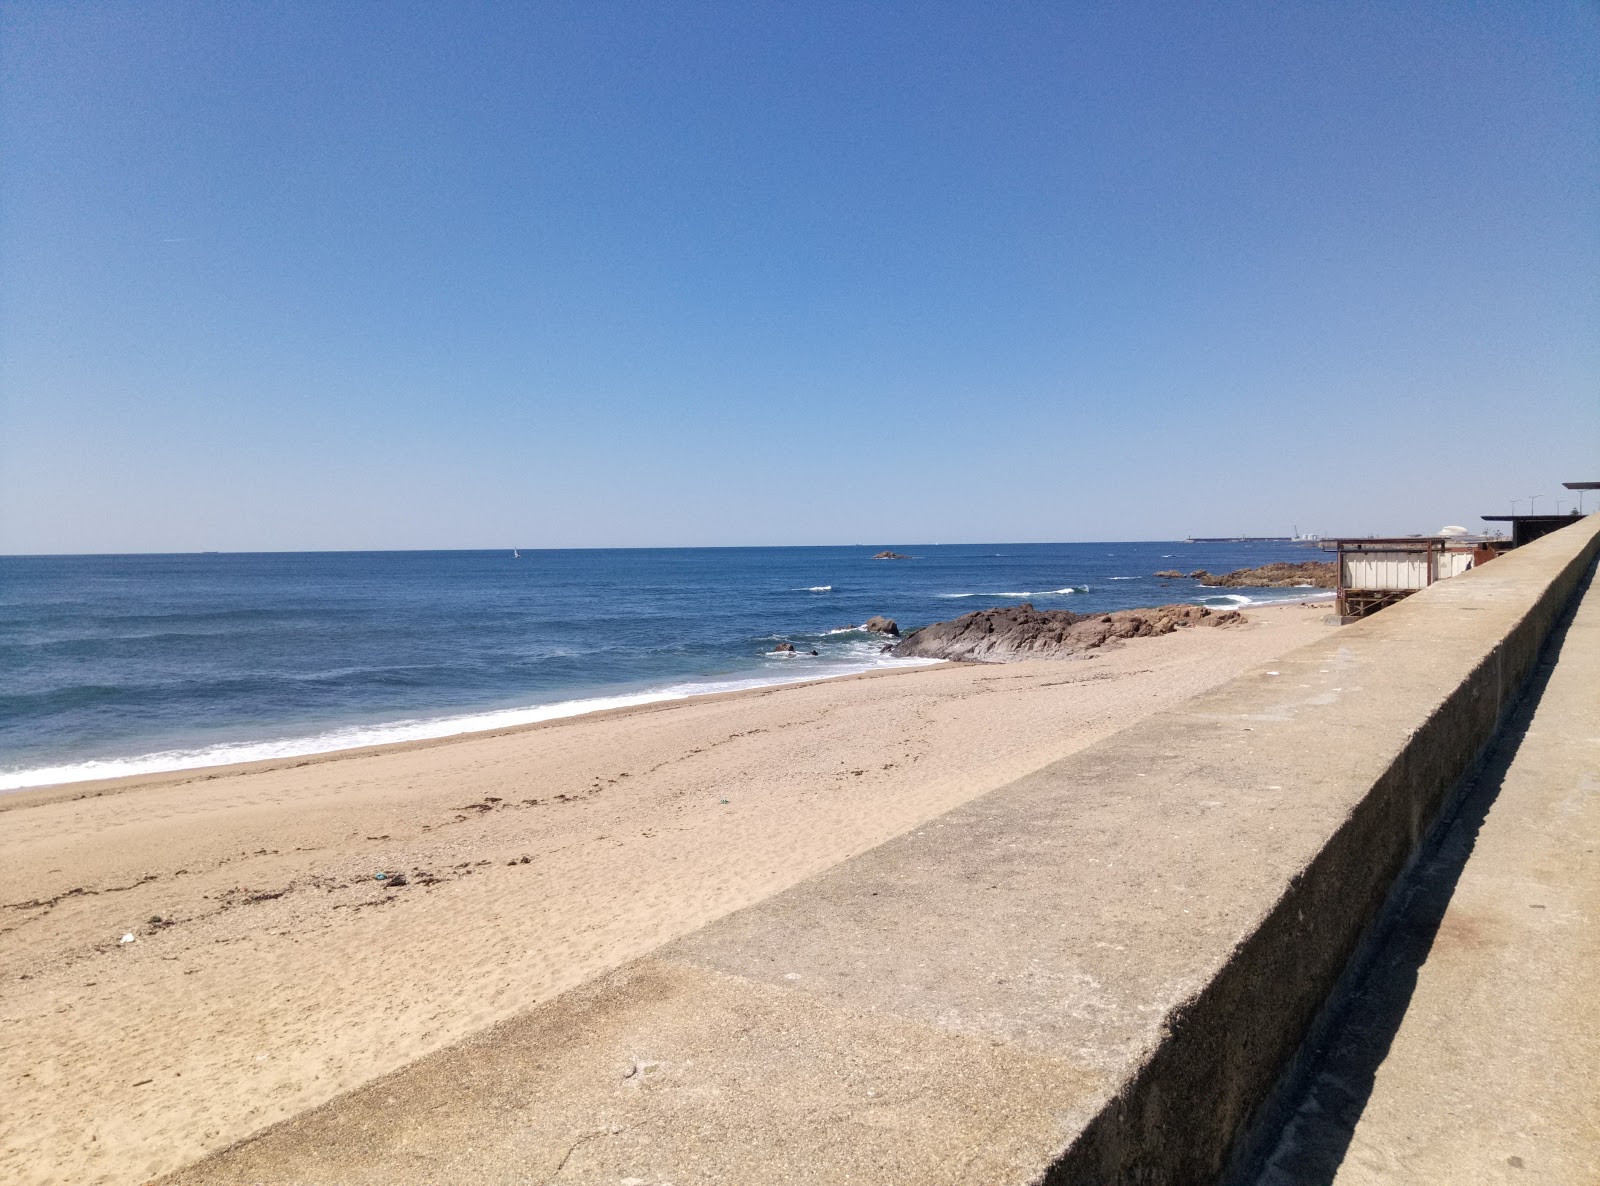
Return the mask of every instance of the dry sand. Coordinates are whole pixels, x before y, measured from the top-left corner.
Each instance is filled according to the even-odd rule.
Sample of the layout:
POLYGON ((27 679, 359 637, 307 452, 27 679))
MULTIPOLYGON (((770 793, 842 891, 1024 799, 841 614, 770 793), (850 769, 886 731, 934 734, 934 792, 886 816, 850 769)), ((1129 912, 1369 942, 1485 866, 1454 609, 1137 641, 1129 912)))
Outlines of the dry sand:
POLYGON ((1249 624, 1132 641, 1082 659, 989 666, 949 665, 680 701, 399 748, 6 795, 0 799, 0 1177, 5 1183, 142 1183, 495 1022, 737 908, 762 898, 1327 631, 1324 603, 1251 612, 1249 624), (404 871, 410 884, 388 889, 375 872, 404 871))

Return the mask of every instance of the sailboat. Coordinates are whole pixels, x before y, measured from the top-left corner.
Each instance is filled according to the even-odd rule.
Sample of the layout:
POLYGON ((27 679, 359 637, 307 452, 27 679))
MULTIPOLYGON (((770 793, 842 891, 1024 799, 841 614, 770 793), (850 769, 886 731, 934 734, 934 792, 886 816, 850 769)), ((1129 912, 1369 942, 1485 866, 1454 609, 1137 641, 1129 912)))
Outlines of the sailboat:
POLYGON ((520 554, 518 550, 514 548, 512 554, 512 558, 520 558, 520 554))

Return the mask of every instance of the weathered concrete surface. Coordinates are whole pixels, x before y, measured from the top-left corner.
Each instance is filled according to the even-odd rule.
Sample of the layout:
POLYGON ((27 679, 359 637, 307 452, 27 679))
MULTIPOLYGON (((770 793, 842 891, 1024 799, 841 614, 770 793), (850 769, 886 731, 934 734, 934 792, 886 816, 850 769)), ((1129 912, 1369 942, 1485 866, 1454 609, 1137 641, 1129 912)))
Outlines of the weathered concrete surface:
POLYGON ((172 1177, 172 1183, 559 1183, 1206 1182, 1214 1179, 1451 789, 1486 742, 1597 547, 1597 517, 1417 595, 1402 604, 1009 786, 598 981, 172 1177))
POLYGON ((1498 742, 1436 853, 1409 883, 1407 903, 1344 1014, 1259 1182, 1263 1186, 1483 1183, 1600 1183, 1600 585, 1591 585, 1528 701, 1498 742))

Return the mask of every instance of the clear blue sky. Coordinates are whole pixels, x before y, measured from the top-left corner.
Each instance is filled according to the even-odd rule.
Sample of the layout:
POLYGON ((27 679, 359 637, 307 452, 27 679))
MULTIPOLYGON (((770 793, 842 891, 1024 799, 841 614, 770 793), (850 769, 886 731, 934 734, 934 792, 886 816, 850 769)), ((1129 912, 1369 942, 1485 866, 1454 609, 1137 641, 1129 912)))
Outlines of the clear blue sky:
POLYGON ((1587 3, 902 4, 7 3, 0 17, 0 552, 1126 539, 1237 532, 1429 530, 1507 508, 1505 499, 1600 476, 1600 7, 1587 3))

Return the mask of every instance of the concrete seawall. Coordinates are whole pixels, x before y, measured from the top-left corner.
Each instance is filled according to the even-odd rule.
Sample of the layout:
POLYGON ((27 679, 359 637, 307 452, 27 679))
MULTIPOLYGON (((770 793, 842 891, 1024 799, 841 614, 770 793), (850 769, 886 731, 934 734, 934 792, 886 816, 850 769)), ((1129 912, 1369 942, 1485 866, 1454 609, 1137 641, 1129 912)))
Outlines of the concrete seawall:
POLYGON ((172 1177, 178 1183, 666 1182, 1203 1183, 1216 1180, 1456 784, 1487 744, 1600 545, 1600 517, 1590 518, 1444 584, 932 821, 916 830, 521 1016, 172 1177))
POLYGON ((1250 1186, 1386 1186, 1391 1183, 1501 1183, 1520 1186, 1600 1183, 1600 1098, 1593 1072, 1600 1058, 1600 833, 1600 589, 1591 576, 1543 652, 1535 676, 1421 862, 1395 889, 1372 950, 1348 972, 1320 1033, 1303 1048, 1306 1065, 1286 1083, 1285 1104, 1264 1129, 1261 1171, 1240 1176, 1250 1186))

